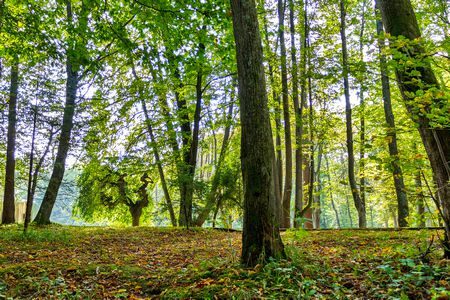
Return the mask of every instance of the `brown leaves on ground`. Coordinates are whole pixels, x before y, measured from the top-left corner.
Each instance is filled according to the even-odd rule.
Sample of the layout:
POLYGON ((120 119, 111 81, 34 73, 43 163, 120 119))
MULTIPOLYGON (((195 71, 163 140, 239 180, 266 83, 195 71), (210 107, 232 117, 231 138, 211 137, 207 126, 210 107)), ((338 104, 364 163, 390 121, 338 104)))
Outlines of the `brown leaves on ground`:
POLYGON ((52 227, 45 229, 35 229, 25 238, 18 227, 0 228, 0 296, 22 299, 137 299, 170 298, 222 299, 226 298, 245 299, 263 298, 268 299, 296 298, 309 299, 447 299, 450 294, 449 262, 440 259, 439 244, 434 245, 425 262, 421 254, 427 249, 430 236, 437 233, 428 231, 412 232, 326 231, 311 232, 297 231, 286 232, 283 236, 290 260, 274 261, 264 266, 259 265, 253 269, 245 269, 239 266, 240 243, 241 233, 201 229, 190 230, 157 228, 116 228, 52 227))
MULTIPOLYGON (((16 239, 12 238, 0 239, 0 282, 4 282, 3 292, 12 297, 35 299, 64 298, 83 299, 87 298, 104 299, 131 298, 131 299, 148 298, 158 295, 191 267, 212 259, 228 259, 239 247, 239 234, 205 230, 197 230, 189 231, 180 229, 130 228, 125 229, 102 228, 69 227, 57 229, 59 231, 67 231, 67 240, 40 241, 32 238, 28 240, 19 238, 18 233, 16 239)), ((2 291, 0 285, 0 296, 2 291)))

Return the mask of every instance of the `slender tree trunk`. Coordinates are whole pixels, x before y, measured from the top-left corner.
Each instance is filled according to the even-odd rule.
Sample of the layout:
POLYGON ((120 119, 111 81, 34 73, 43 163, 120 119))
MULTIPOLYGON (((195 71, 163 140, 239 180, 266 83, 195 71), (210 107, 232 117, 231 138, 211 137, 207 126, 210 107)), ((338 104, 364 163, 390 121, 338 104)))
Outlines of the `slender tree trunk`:
POLYGON ((24 232, 26 235, 28 228, 28 226, 31 220, 31 216, 33 203, 32 184, 33 180, 33 168, 34 160, 35 138, 36 133, 37 113, 37 104, 34 108, 33 117, 33 125, 32 134, 31 147, 29 159, 28 185, 27 186, 27 195, 26 208, 24 224, 24 232))
POLYGON ((322 191, 321 193, 322 187, 321 174, 321 170, 323 151, 323 145, 319 143, 318 157, 317 155, 318 160, 316 172, 315 171, 316 177, 317 186, 316 188, 316 192, 314 196, 314 209, 313 216, 314 224, 314 228, 320 228, 321 214, 321 197, 322 191))
POLYGON ((349 219, 350 224, 350 228, 353 228, 353 222, 351 213, 350 204, 349 198, 347 194, 345 197, 346 197, 347 211, 349 219))
POLYGON ((9 93, 8 116, 7 146, 5 176, 5 185, 3 203, 2 220, 2 224, 10 224, 15 222, 15 157, 16 141, 17 103, 19 83, 19 59, 17 55, 14 59, 11 69, 10 89, 9 93))
MULTIPOLYGON (((180 186, 180 201, 179 224, 181 226, 189 226, 191 213, 189 204, 187 198, 187 191, 189 183, 188 174, 190 170, 189 164, 190 162, 190 139, 192 135, 191 126, 188 113, 186 100, 177 91, 175 95, 178 112, 178 116, 180 120, 180 128, 182 144, 182 156, 183 160, 180 167, 181 173, 179 176, 180 186)), ((174 77, 179 78, 179 75, 174 77)))
POLYGON ((143 109, 146 121, 147 129, 150 137, 150 141, 152 145, 153 151, 154 156, 158 171, 165 200, 166 200, 166 205, 169 212, 171 223, 173 227, 177 227, 177 222, 172 202, 171 198, 165 177, 160 156, 156 142, 156 140, 151 123, 151 120, 149 116, 145 102, 141 99, 141 104, 143 109))
MULTIPOLYGON (((281 225, 282 222, 282 198, 283 176, 282 160, 281 143, 281 137, 280 133, 281 129, 280 110, 280 97, 277 90, 272 63, 269 56, 268 63, 269 77, 272 93, 272 97, 275 103, 275 148, 274 171, 274 178, 276 202, 276 211, 277 217, 281 225)), ((270 48, 269 36, 268 32, 266 16, 264 14, 263 18, 264 38, 265 46, 270 57, 273 55, 270 48)), ((261 3, 261 6, 264 6, 264 3, 261 3)))
MULTIPOLYGON (((365 178, 365 146, 366 142, 365 131, 365 104, 364 93, 365 89, 364 84, 364 75, 362 75, 359 83, 359 90, 358 94, 360 102, 360 158, 359 162, 360 172, 360 194, 362 203, 366 203, 365 178)), ((361 19, 361 26, 359 38, 359 51, 361 62, 364 63, 363 39, 364 35, 365 25, 365 16, 366 0, 363 0, 363 5, 361 19)))
MULTIPOLYGON (((189 145, 188 150, 184 153, 185 171, 182 181, 180 205, 179 222, 180 226, 190 227, 192 223, 192 211, 194 187, 194 178, 197 161, 197 156, 199 140, 200 123, 203 95, 202 83, 203 79, 203 71, 201 65, 197 71, 196 90, 196 104, 195 108, 192 132, 192 136, 183 137, 183 143, 184 147, 189 145)), ((182 113, 184 121, 182 125, 185 131, 183 135, 191 131, 186 101, 184 101, 184 105, 178 108, 184 110, 182 113)), ((199 44, 198 53, 199 60, 201 61, 204 55, 205 47, 201 41, 199 44)))
MULTIPOLYGON (((217 201, 215 199, 221 199, 218 194, 220 182, 220 177, 222 169, 223 162, 226 156, 231 130, 231 123, 233 112, 233 105, 232 101, 226 117, 227 119, 227 124, 224 132, 224 136, 218 161, 217 160, 216 170, 214 174, 212 179, 211 188, 207 196, 207 202, 204 208, 200 212, 197 218, 194 222, 195 226, 201 227, 208 217, 211 211, 214 207, 217 201)), ((217 208, 220 205, 216 204, 217 208)))
MULTIPOLYGON (((76 59, 77 53, 73 49, 66 52, 66 72, 67 76, 66 83, 66 97, 63 115, 63 119, 56 158, 54 164, 52 173, 41 205, 35 220, 36 223, 41 225, 50 224, 50 218, 65 171, 66 160, 69 149, 75 111, 76 100, 79 80, 78 69, 76 59)), ((72 26, 72 6, 70 0, 66 0, 67 18, 69 26, 72 26)))
MULTIPOLYGON (((390 83, 388 73, 386 58, 383 52, 384 46, 385 48, 384 39, 380 36, 384 33, 382 21, 377 16, 377 29, 380 58, 380 64, 382 88, 383 102, 385 118, 387 125, 387 129, 388 145, 395 189, 397 198, 398 214, 398 223, 400 227, 407 227, 408 225, 407 218, 409 214, 408 201, 401 168, 397 143, 397 139, 395 121, 391 103, 390 83)), ((379 11, 378 4, 375 12, 379 11)))
POLYGON ((312 210, 310 209, 312 204, 312 198, 309 197, 310 193, 311 177, 312 179, 311 163, 304 152, 305 146, 307 143, 307 139, 305 140, 303 136, 305 132, 303 122, 304 109, 308 107, 307 100, 308 86, 307 79, 310 75, 307 71, 307 64, 309 48, 309 32, 308 9, 308 0, 304 0, 303 19, 303 36, 301 48, 300 80, 300 87, 301 87, 299 115, 301 124, 299 124, 299 135, 301 138, 299 142, 300 157, 303 165, 304 165, 302 174, 297 174, 297 176, 301 176, 302 183, 301 194, 300 196, 301 200, 299 207, 300 209, 297 215, 300 218, 304 218, 309 220, 305 222, 304 227, 309 229, 313 228, 311 220, 312 218, 312 210), (307 186, 309 190, 305 193, 302 188, 307 186))
POLYGON ((331 187, 331 175, 329 167, 329 164, 327 156, 325 156, 326 170, 328 182, 330 197, 332 208, 335 214, 338 228, 341 228, 340 218, 339 217, 339 213, 336 207, 333 197, 333 191, 331 187))
POLYGON ((297 220, 298 214, 301 210, 302 194, 303 190, 302 165, 302 158, 300 144, 302 132, 301 128, 302 120, 299 98, 298 75, 297 52, 296 50, 295 39, 296 32, 295 31, 294 0, 289 0, 289 10, 290 30, 291 50, 292 72, 292 95, 294 107, 295 121, 295 192, 294 227, 298 229, 299 225, 297 220))
MULTIPOLYGON (((442 217, 444 221, 447 242, 450 236, 450 127, 444 122, 441 128, 434 128, 433 123, 440 118, 448 121, 448 112, 445 108, 448 103, 448 98, 439 94, 439 85, 431 66, 425 55, 425 51, 420 43, 420 31, 410 0, 402 0, 394 1, 380 0, 383 23, 387 32, 393 37, 402 36, 411 41, 407 46, 397 48, 399 52, 406 56, 407 60, 397 60, 396 74, 399 87, 409 113, 413 120, 417 125, 433 171, 433 175, 437 188, 438 200, 442 208, 442 217), (416 96, 418 91, 431 95, 431 98, 422 99, 416 96), (421 64, 410 66, 403 62, 411 59, 421 64), (441 115, 435 116, 429 112, 433 107, 435 113, 442 109, 441 115), (423 105, 422 109, 418 109, 418 105, 423 105)), ((450 258, 450 242, 444 244, 446 258, 450 258)))
POLYGON ((244 213, 241 262, 246 266, 252 266, 265 261, 270 257, 278 257, 285 256, 283 244, 279 232, 279 226, 275 211, 275 200, 273 176, 273 167, 274 151, 267 100, 262 48, 256 8, 253 0, 231 0, 234 34, 235 38, 238 72, 241 125, 241 154, 242 174, 244 186, 244 213))
POLYGON ((290 114, 288 92, 287 65, 284 24, 285 8, 285 1, 281 0, 278 0, 278 14, 279 26, 278 30, 280 43, 280 54, 282 93, 284 126, 285 148, 285 181, 283 193, 283 200, 282 227, 286 228, 290 228, 290 208, 292 185, 292 146, 291 137, 290 114))
POLYGON ((348 69, 348 59, 346 35, 346 20, 345 22, 346 14, 344 0, 340 0, 340 14, 341 24, 340 29, 342 44, 343 72, 346 109, 346 131, 347 141, 348 163, 348 172, 349 182, 355 206, 358 213, 358 222, 360 228, 366 228, 367 224, 365 203, 361 199, 356 182, 355 173, 355 166, 354 149, 352 125, 352 110, 350 102, 350 95, 348 69))
POLYGON ((140 79, 137 75, 134 65, 132 65, 132 72, 135 79, 139 84, 139 95, 142 108, 144 113, 145 121, 151 144, 161 183, 167 208, 169 212, 170 219, 173 227, 177 227, 177 222, 170 194, 168 188, 161 160, 152 126, 151 121, 144 99, 142 98, 143 92, 142 83, 140 79))
POLYGON ((421 177, 421 170, 417 169, 415 176, 416 193, 417 201, 417 211, 419 218, 418 227, 423 228, 425 227, 425 196, 423 192, 422 182, 421 177))

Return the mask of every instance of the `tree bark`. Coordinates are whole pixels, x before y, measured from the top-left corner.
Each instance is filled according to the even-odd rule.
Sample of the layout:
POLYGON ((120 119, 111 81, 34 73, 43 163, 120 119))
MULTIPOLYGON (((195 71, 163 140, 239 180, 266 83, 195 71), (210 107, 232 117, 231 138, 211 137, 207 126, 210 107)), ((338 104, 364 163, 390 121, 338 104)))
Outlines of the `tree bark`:
MULTIPOLYGON (((445 109, 449 99, 439 94, 439 85, 431 66, 425 55, 425 51, 420 43, 421 34, 410 0, 402 0, 394 1, 380 0, 383 23, 386 31, 393 37, 403 36, 410 41, 406 46, 398 47, 398 51, 406 57, 421 63, 411 66, 397 59, 396 74, 400 90, 410 116, 417 125, 433 171, 434 180, 437 188, 438 200, 442 208, 442 217, 444 221, 447 241, 449 240, 450 234, 450 131, 448 124, 435 124, 434 120, 430 118, 432 107, 434 112, 443 110, 438 117, 448 120, 448 113, 445 109), (415 96, 421 93, 428 93, 432 95, 431 99, 423 99, 415 96)), ((450 242, 444 245, 446 258, 450 258, 450 242)))
POLYGON ((415 179, 416 194, 417 200, 417 211, 419 218, 418 227, 423 228, 424 228, 426 223, 425 220, 425 196, 423 192, 422 182, 421 177, 421 171, 422 170, 418 169, 416 170, 415 179))
MULTIPOLYGON (((382 21, 377 16, 377 25, 378 43, 380 58, 380 64, 382 88, 383 103, 385 118, 387 125, 387 129, 388 145, 391 163, 392 172, 397 199, 398 213, 398 223, 400 227, 407 227, 408 225, 407 219, 409 214, 408 202, 403 177, 397 144, 397 139, 394 114, 393 113, 391 101, 390 82, 389 78, 386 58, 383 52, 385 46, 384 39, 380 36, 384 33, 382 21)), ((376 12, 379 12, 378 1, 376 3, 376 12)))
POLYGON ((323 150, 323 145, 319 144, 318 154, 317 159, 318 157, 317 168, 315 173, 317 185, 314 197, 313 224, 316 229, 320 228, 321 214, 321 192, 322 188, 321 171, 322 162, 323 150))
MULTIPOLYGON (((280 97, 278 93, 274 76, 273 66, 270 57, 274 54, 271 52, 268 34, 266 15, 265 14, 263 18, 264 38, 265 46, 269 55, 268 64, 269 78, 272 91, 272 97, 275 103, 275 148, 274 171, 274 179, 276 202, 276 211, 277 217, 281 225, 282 219, 282 198, 283 176, 282 158, 281 145, 281 137, 280 133, 281 129, 280 110, 280 97)), ((264 6, 264 3, 261 3, 261 6, 264 6)))
POLYGON ((294 0, 289 0, 289 12, 290 28, 291 50, 292 72, 292 95, 294 107, 295 121, 295 185, 294 224, 295 229, 299 227, 299 223, 296 219, 298 216, 298 212, 301 211, 301 205, 303 192, 302 161, 300 142, 302 138, 302 131, 301 127, 302 123, 301 117, 302 118, 299 100, 298 71, 297 55, 295 41, 295 27, 294 4, 294 0))
MULTIPOLYGON (((365 178, 365 148, 366 140, 365 133, 366 129, 365 122, 365 108, 364 89, 365 91, 364 82, 364 75, 362 75, 360 79, 359 86, 359 90, 358 94, 360 102, 360 150, 359 169, 360 179, 359 177, 360 185, 360 195, 362 203, 366 203, 365 178)), ((363 0, 363 5, 361 19, 361 27, 359 37, 359 51, 361 62, 364 63, 364 56, 363 41, 365 26, 365 16, 366 0, 363 0)))
MULTIPOLYGON (((202 104, 203 92, 202 86, 203 74, 202 67, 200 66, 197 72, 196 89, 196 104, 195 108, 192 132, 192 136, 187 138, 183 137, 183 147, 189 145, 188 150, 184 149, 185 153, 184 154, 185 172, 182 180, 180 204, 179 224, 188 228, 192 225, 192 210, 194 186, 194 178, 196 165, 199 140, 199 135, 202 104)), ((184 100, 184 106, 180 108, 185 111, 183 113, 183 123, 182 127, 184 128, 185 132, 183 136, 191 131, 189 118, 186 103, 184 100)), ((198 55, 200 60, 200 64, 202 64, 201 60, 204 58, 205 46, 201 41, 199 44, 198 55)))
MULTIPOLYGON (((78 71, 79 67, 76 56, 79 53, 75 53, 76 49, 68 49, 66 55, 66 72, 67 76, 66 83, 66 88, 65 103, 63 115, 63 119, 56 158, 54 164, 52 173, 41 205, 37 215, 34 221, 41 225, 50 224, 50 218, 65 171, 66 158, 70 147, 70 140, 73 127, 73 123, 79 79, 78 71)), ((66 3, 67 19, 69 26, 73 26, 72 24, 73 18, 71 1, 67 0, 66 3)))
POLYGON ((149 205, 149 200, 147 190, 148 185, 151 180, 145 172, 141 177, 140 181, 142 182, 141 186, 138 188, 137 193, 140 199, 133 203, 126 193, 126 186, 127 184, 125 180, 125 175, 122 175, 119 180, 119 191, 123 201, 129 208, 130 213, 132 217, 132 226, 134 227, 140 225, 140 219, 142 215, 143 209, 149 205))
POLYGON ((244 213, 241 262, 246 266, 254 266, 259 263, 267 261, 269 257, 281 257, 285 256, 283 244, 279 232, 279 225, 276 218, 273 170, 274 151, 267 100, 262 48, 256 8, 253 0, 231 0, 234 34, 235 38, 238 72, 241 125, 241 160, 244 189, 244 213))
POLYGON ((9 93, 8 116, 7 146, 5 174, 5 185, 3 203, 2 220, 2 224, 10 224, 15 222, 15 157, 16 141, 17 105, 19 82, 19 58, 16 56, 11 67, 10 89, 9 93))
POLYGON ((278 16, 279 26, 278 30, 280 43, 280 57, 281 73, 282 95, 284 126, 285 150, 285 179, 282 202, 283 204, 282 223, 282 227, 286 228, 290 228, 290 206, 292 190, 292 149, 291 134, 290 115, 288 91, 287 64, 284 23, 285 11, 285 1, 281 0, 278 0, 278 16))
POLYGON ((348 59, 346 35, 346 20, 345 22, 346 14, 344 0, 340 0, 340 16, 341 22, 340 31, 342 43, 342 56, 344 88, 346 107, 346 131, 347 141, 348 163, 348 172, 349 182, 355 206, 358 213, 358 220, 359 228, 366 228, 367 224, 365 203, 361 199, 356 182, 355 173, 355 164, 353 139, 352 122, 352 110, 350 102, 350 97, 348 69, 348 59))
POLYGON ((35 138, 36 133, 37 115, 37 104, 34 108, 33 117, 33 125, 32 134, 31 147, 29 159, 29 170, 28 174, 27 193, 26 209, 25 213, 24 228, 24 233, 27 234, 28 226, 31 220, 31 216, 33 203, 32 184, 33 180, 33 168, 34 160, 35 138))

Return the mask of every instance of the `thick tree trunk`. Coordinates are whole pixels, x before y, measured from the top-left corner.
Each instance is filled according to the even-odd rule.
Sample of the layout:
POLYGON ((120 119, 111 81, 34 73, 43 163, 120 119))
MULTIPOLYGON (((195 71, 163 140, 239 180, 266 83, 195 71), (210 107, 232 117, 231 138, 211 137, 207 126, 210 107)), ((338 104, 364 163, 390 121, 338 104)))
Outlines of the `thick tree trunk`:
POLYGON ((135 208, 130 207, 130 212, 132 216, 132 226, 135 227, 139 226, 140 224, 140 218, 142 214, 142 208, 137 207, 135 208))
POLYGON ((355 173, 355 163, 353 139, 352 122, 352 110, 350 102, 350 94, 348 72, 348 59, 346 35, 345 31, 346 29, 346 20, 345 22, 346 14, 344 0, 340 0, 340 14, 341 24, 340 29, 342 44, 342 48, 344 89, 346 106, 346 131, 347 141, 348 163, 348 172, 349 182, 355 206, 358 213, 358 222, 360 228, 366 228, 367 224, 365 203, 361 199, 356 182, 355 173))
MULTIPOLYGON (((139 196, 139 200, 134 203, 125 200, 129 208, 132 218, 132 226, 140 226, 140 219, 142 215, 143 209, 149 205, 149 200, 147 190, 148 185, 151 180, 146 173, 140 179, 142 183, 137 192, 139 196)), ((126 183, 123 177, 120 178, 122 183, 120 188, 123 199, 128 199, 126 195, 126 189, 125 187, 126 183)))
MULTIPOLYGON (((439 117, 448 120, 448 113, 445 109, 449 99, 439 93, 439 85, 420 41, 421 34, 410 0, 400 0, 396 1, 380 0, 383 23, 387 32, 393 37, 402 36, 411 41, 405 47, 395 47, 407 58, 397 60, 396 73, 398 84, 410 116, 417 125, 433 171, 434 180, 437 188, 438 200, 442 208, 442 217, 445 225, 447 241, 449 240, 450 234, 450 130, 449 125, 443 124, 437 126, 433 124, 439 117), (431 96, 424 99, 417 97, 418 92, 431 96), (404 62, 412 60, 419 63, 411 66, 404 62), (435 114, 442 110, 441 115, 435 116, 431 113, 431 108, 435 114)), ((445 257, 450 258, 450 244, 446 243, 445 257)))
MULTIPOLYGON (((387 125, 387 131, 389 154, 390 154, 392 171, 397 200, 398 212, 398 223, 400 227, 407 227, 408 225, 407 219, 409 214, 408 201, 401 168, 397 143, 397 139, 395 121, 391 103, 390 81, 389 79, 386 58, 383 52, 385 46, 384 39, 380 36, 384 33, 382 21, 377 18, 377 33, 379 36, 378 43, 380 58, 380 64, 382 88, 383 103, 385 118, 387 125)), ((378 6, 377 4, 376 11, 379 10, 378 6)))
POLYGON ((16 141, 17 103, 19 83, 19 59, 16 55, 11 70, 10 89, 9 93, 8 116, 7 146, 5 176, 5 185, 3 203, 2 220, 2 224, 10 224, 15 222, 15 157, 16 141))
POLYGON ((290 115, 288 91, 287 64, 284 23, 285 9, 285 1, 281 0, 278 0, 278 30, 280 45, 280 56, 281 72, 282 94, 283 110, 284 126, 285 152, 285 180, 283 194, 283 200, 282 227, 286 228, 290 228, 290 209, 292 189, 292 149, 291 134, 290 115))
POLYGON ((244 212, 241 262, 246 266, 252 266, 265 261, 270 257, 278 257, 285 256, 283 244, 279 232, 279 226, 275 212, 275 200, 273 176, 273 165, 274 153, 267 99, 261 40, 255 4, 253 0, 231 0, 231 5, 233 17, 233 24, 236 48, 238 72, 241 125, 241 159, 244 188, 244 212))
MULTIPOLYGON (((76 61, 76 53, 72 50, 67 50, 66 67, 66 72, 67 76, 66 83, 66 97, 63 115, 63 119, 57 152, 51 176, 40 208, 34 221, 38 224, 42 225, 46 224, 50 224, 50 218, 65 171, 65 165, 68 152, 70 146, 70 142, 73 125, 73 121, 75 110, 76 100, 79 80, 78 69, 76 61)), ((72 26, 72 8, 70 0, 66 0, 68 25, 72 26)))

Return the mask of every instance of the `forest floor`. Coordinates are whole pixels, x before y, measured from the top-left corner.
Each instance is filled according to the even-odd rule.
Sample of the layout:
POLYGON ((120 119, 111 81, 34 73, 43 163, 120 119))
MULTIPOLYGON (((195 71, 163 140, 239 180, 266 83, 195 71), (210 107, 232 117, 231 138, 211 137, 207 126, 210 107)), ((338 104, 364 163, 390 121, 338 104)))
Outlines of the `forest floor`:
POLYGON ((271 263, 251 269, 239 267, 240 233, 203 229, 190 230, 155 228, 106 228, 53 226, 41 229, 33 228, 26 237, 18 226, 0 227, 0 299, 181 299, 252 299, 256 298, 275 299, 450 299, 450 261, 442 260, 436 231, 396 231, 392 232, 347 230, 337 231, 287 231, 283 236, 289 259, 271 263), (425 255, 432 239, 434 241, 429 254, 425 255))

